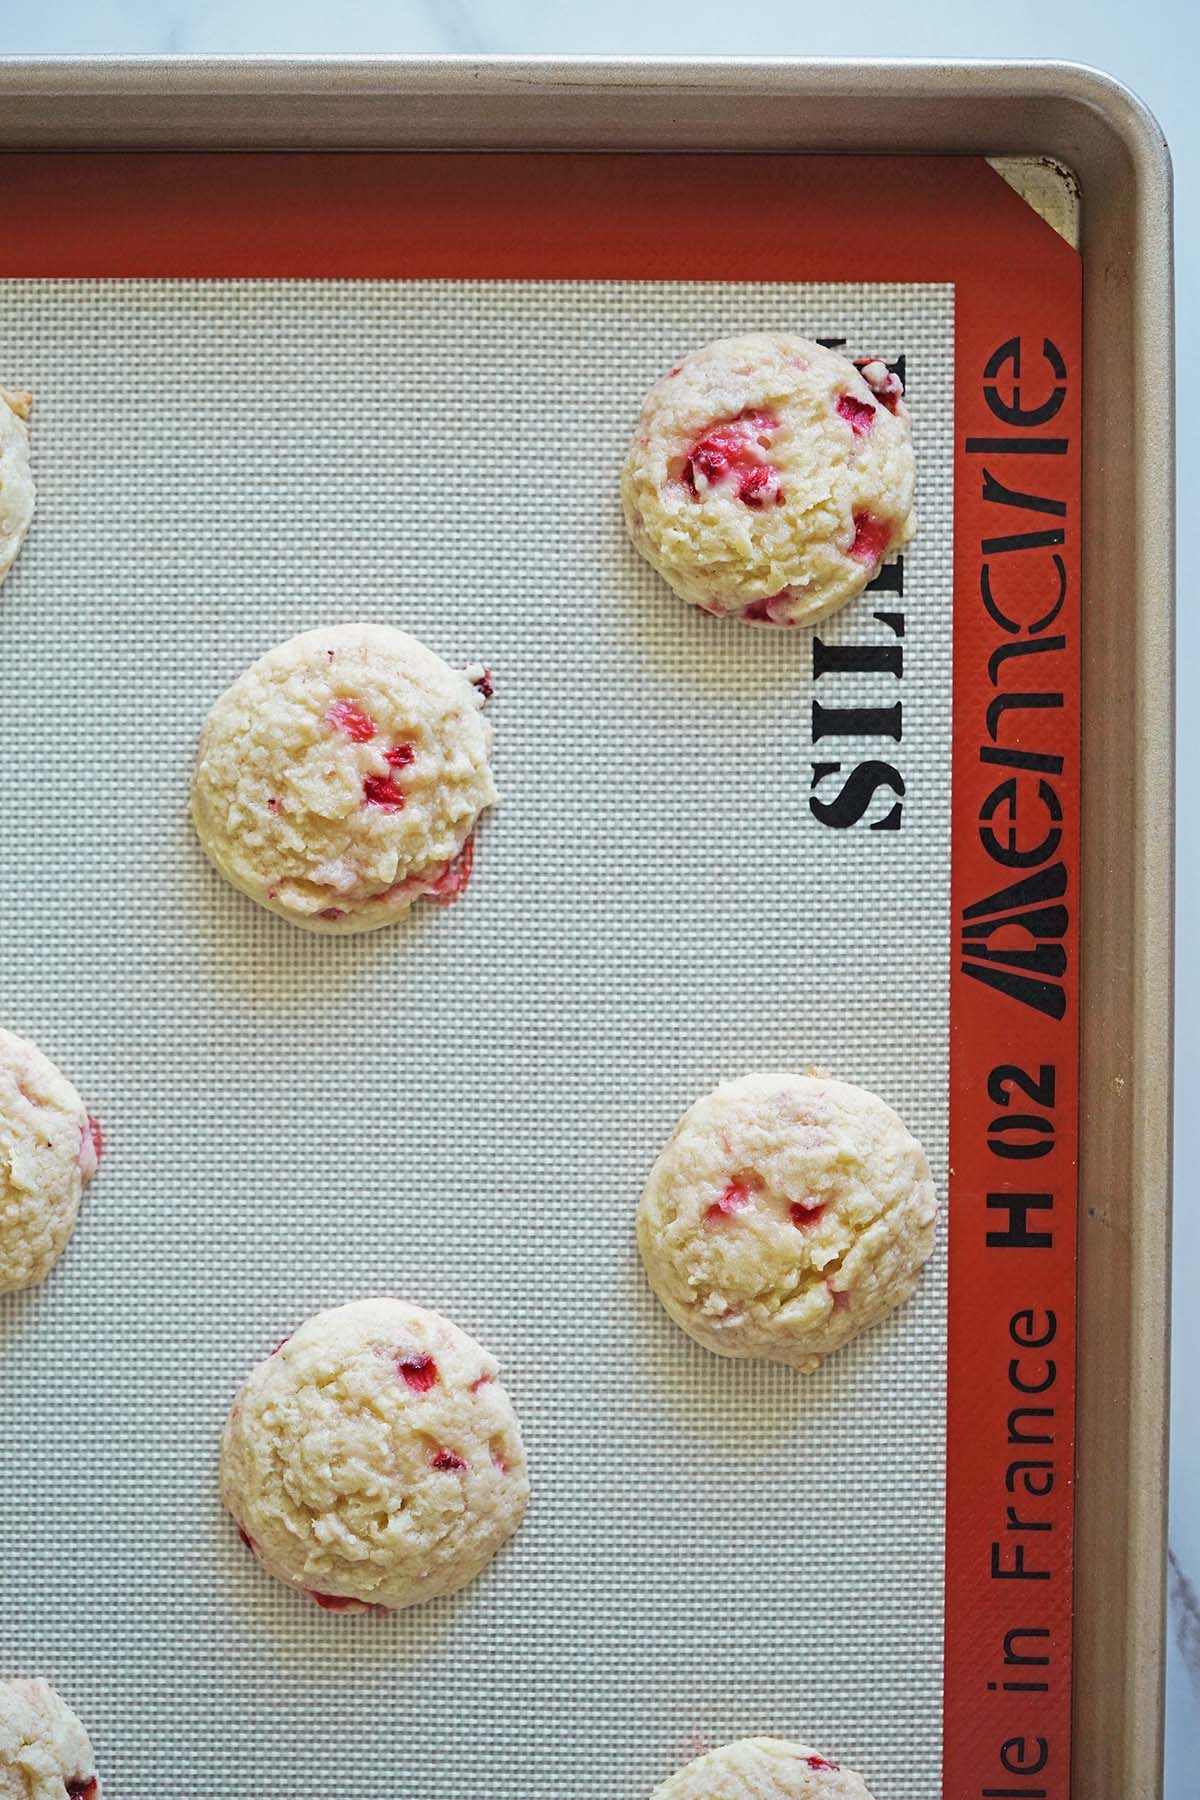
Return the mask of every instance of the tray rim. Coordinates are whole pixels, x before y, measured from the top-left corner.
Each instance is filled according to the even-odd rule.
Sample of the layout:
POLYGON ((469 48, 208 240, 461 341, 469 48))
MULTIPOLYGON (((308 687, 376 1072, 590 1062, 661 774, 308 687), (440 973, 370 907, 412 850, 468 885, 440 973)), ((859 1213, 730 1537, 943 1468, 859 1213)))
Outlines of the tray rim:
POLYGON ((1171 166, 1162 131, 1144 105, 1115 79, 1082 64, 1034 61, 393 56, 0 58, 0 151, 139 149, 698 149, 1052 156, 1073 171, 1083 191, 1085 491, 1081 985, 1081 1096, 1074 1737, 1073 1796, 1085 1800, 1161 1794, 1166 1558, 1173 957, 1174 425, 1172 385, 1160 378, 1173 356, 1171 166), (1131 371, 1121 384, 1106 378, 1113 365, 1131 371))
MULTIPOLYGON (((1085 63, 1036 59, 693 57, 408 54, 258 55, 0 56, 0 92, 11 105, 0 122, 0 147, 98 147, 96 123, 55 101, 139 97, 152 104, 109 119, 101 135, 110 147, 266 147, 278 128, 276 119, 235 102, 304 98, 327 102, 317 117, 286 119, 280 145, 434 147, 437 119, 425 101, 469 99, 472 110, 453 114, 447 144, 569 147, 593 141, 594 120, 584 111, 564 116, 552 103, 592 92, 610 96, 750 94, 809 102, 803 119, 742 119, 727 148, 756 148, 775 143, 797 149, 916 147, 931 151, 1046 152, 1089 114, 1098 129, 1118 136, 1144 176, 1170 177, 1169 157, 1161 129, 1145 104, 1118 80, 1085 63), (831 100, 880 96, 901 98, 917 115, 864 125, 856 118, 836 134, 825 115, 831 100), (480 102, 498 99, 506 129, 489 139, 481 129, 480 102), (404 97, 408 109, 381 122, 362 103, 404 97), (513 118, 504 103, 524 89, 532 105, 513 118), (984 103, 983 115, 973 117, 961 104, 972 98, 984 103), (18 103, 42 102, 40 119, 18 103), (999 106, 1008 116, 999 131, 993 123, 999 106), (1014 99, 1029 103, 1025 114, 1006 104, 1014 99), (156 122, 165 135, 156 140, 146 135, 156 122)), ((626 135, 611 148, 688 146, 686 109, 679 104, 651 130, 644 120, 626 119, 626 135)), ((693 147, 716 148, 711 123, 693 147)))

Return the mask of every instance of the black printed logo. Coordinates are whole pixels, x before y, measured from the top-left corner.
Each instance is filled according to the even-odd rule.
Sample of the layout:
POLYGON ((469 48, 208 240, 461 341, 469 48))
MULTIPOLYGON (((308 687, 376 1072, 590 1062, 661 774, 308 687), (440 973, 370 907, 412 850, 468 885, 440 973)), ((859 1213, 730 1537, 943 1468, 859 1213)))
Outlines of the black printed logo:
POLYGON ((1060 860, 966 908, 962 918, 962 973, 1057 1021, 1062 1019, 1067 1004, 1063 983, 1068 959, 1063 943, 1069 924, 1068 908, 1061 902, 1067 887, 1067 869, 1060 860))

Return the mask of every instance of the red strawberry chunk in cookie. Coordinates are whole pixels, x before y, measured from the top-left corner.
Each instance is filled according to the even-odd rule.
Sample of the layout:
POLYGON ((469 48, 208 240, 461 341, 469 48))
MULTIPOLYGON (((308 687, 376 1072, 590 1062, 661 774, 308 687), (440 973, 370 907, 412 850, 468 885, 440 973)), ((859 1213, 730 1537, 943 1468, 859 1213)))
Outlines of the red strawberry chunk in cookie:
POLYGON ((320 910, 315 916, 321 919, 332 922, 342 919, 346 916, 345 910, 335 907, 330 907, 320 910))
POLYGON ((436 1363, 431 1356, 423 1354, 397 1359, 397 1371, 408 1386, 417 1392, 427 1392, 438 1382, 438 1372, 436 1363))
POLYGON ((825 1203, 817 1201, 794 1201, 789 1204, 789 1215, 793 1224, 798 1228, 803 1228, 816 1222, 825 1211, 825 1203))
POLYGON ((393 746, 384 753, 385 760, 391 768, 401 768, 409 766, 413 763, 416 754, 414 746, 406 743, 393 746))
POLYGON ((364 803, 376 806, 386 811, 401 811, 405 804, 405 796, 403 792, 389 776, 370 775, 364 778, 363 783, 364 803))
POLYGON ((717 1224, 742 1212, 750 1205, 752 1195, 761 1191, 763 1184, 761 1178, 752 1172, 744 1172, 732 1178, 717 1200, 710 1204, 704 1215, 704 1223, 717 1224))
POLYGON ((770 596, 761 598, 750 603, 742 609, 740 616, 746 620, 759 623, 774 623, 770 609, 776 596, 770 596))
POLYGON ((326 712, 326 721, 335 728, 341 731, 353 742, 364 743, 371 741, 376 734, 376 727, 369 717, 351 700, 336 700, 326 712))
POLYGON ((697 476, 701 478, 705 487, 716 485, 729 474, 732 460, 731 446, 720 441, 715 433, 712 438, 702 441, 694 447, 685 467, 685 481, 694 495, 699 492, 697 476))
POLYGON ((774 595, 767 596, 751 602, 743 608, 738 615, 743 621, 780 627, 794 626, 804 621, 778 614, 778 608, 792 597, 791 590, 785 589, 774 595))
POLYGON ((78 1778, 66 1782, 66 1793, 69 1800, 96 1800, 99 1793, 98 1778, 94 1777, 78 1778))
POLYGON ((849 424, 855 436, 864 436, 871 428, 875 417, 876 409, 871 403, 862 401, 847 392, 839 397, 836 407, 837 414, 849 424))
POLYGON ((102 1159, 104 1150, 104 1137, 100 1121, 93 1116, 89 1116, 87 1129, 90 1135, 96 1159, 98 1165, 102 1159))
POLYGON ((889 548, 892 532, 888 522, 868 513, 854 514, 855 535, 848 554, 856 560, 866 564, 873 564, 881 561, 889 548))
POLYGON ((237 1527, 238 1536, 244 1545, 252 1554, 257 1552, 256 1542, 240 1523, 237 1527))
POLYGON ((463 896, 470 882, 473 865, 473 838, 468 838, 463 848, 424 889, 424 898, 436 905, 451 905, 463 896))
POLYGON ((783 500, 783 492, 779 485, 778 471, 771 465, 760 465, 742 478, 738 488, 738 498, 753 509, 772 501, 780 505, 783 500))
POLYGON ((306 1590, 310 1599, 321 1609, 337 1612, 351 1610, 367 1610, 366 1604, 352 1597, 335 1596, 311 1590, 306 1590))
POLYGON ((698 499, 704 491, 734 484, 740 500, 754 508, 778 496, 780 474, 765 455, 765 441, 778 427, 778 420, 767 412, 747 412, 730 422, 713 428, 694 444, 685 461, 682 478, 689 491, 698 499))
POLYGON ((467 1463, 462 1457, 447 1449, 440 1449, 430 1457, 430 1466, 440 1472, 459 1472, 467 1469, 467 1463))
POLYGON ((814 1755, 805 1759, 809 1768, 816 1770, 838 1771, 841 1766, 819 1755, 814 1755))
POLYGON ((864 356, 853 359, 856 367, 876 397, 893 415, 897 414, 900 401, 903 397, 904 387, 898 375, 891 371, 880 356, 864 356))

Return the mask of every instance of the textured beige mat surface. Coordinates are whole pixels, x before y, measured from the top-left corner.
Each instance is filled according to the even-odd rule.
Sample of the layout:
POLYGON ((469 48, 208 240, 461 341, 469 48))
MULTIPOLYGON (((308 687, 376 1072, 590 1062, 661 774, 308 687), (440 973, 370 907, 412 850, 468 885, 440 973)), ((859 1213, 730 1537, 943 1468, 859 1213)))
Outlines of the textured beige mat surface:
POLYGON ((11 282, 0 284, 5 382, 31 386, 40 512, 22 560, 0 594, 3 1019, 58 1057, 103 1121, 110 1146, 71 1249, 44 1290, 0 1305, 4 1671, 51 1675, 90 1723, 113 1800, 636 1800, 699 1744, 759 1731, 801 1735, 868 1772, 879 1800, 929 1800, 940 1780, 945 1235, 916 1302, 812 1377, 708 1357, 667 1322, 639 1275, 631 1218, 644 1175, 680 1110, 720 1075, 814 1061, 883 1093, 923 1139, 945 1192, 953 297, 950 288, 580 284, 11 282), (676 602, 625 543, 615 477, 644 388, 689 345, 758 324, 846 338, 850 349, 905 355, 919 454, 921 527, 897 595, 869 596, 817 630, 826 643, 892 642, 872 610, 904 613, 904 675, 823 676, 826 705, 903 703, 902 742, 812 740, 812 635, 725 628, 676 602), (312 1309, 375 1291, 406 1293, 447 1312, 497 1352, 526 1433, 534 1497, 526 1526, 484 1579, 457 1598, 387 1619, 329 1616, 268 1580, 242 1549, 216 1498, 216 1446, 230 1396, 249 1366, 312 1309), (451 659, 492 664, 500 807, 481 830, 470 897, 381 934, 329 942, 298 933, 223 886, 201 858, 185 813, 194 738, 210 701, 256 654, 294 631, 355 616, 396 622, 451 659), (812 764, 889 752, 907 784, 901 831, 826 830, 808 811, 812 764))

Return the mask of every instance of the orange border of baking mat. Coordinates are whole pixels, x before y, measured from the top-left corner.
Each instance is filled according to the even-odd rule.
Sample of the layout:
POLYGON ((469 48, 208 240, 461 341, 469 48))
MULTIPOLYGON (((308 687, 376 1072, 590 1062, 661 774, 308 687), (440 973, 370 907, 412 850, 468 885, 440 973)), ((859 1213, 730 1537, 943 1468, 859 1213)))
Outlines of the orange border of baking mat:
POLYGON ((944 1800, 1066 1800, 1069 1792, 1078 1038, 1079 659, 1081 290, 1079 258, 981 159, 660 154, 4 154, 0 275, 27 277, 566 278, 953 282, 956 296, 949 1317, 944 1800))

